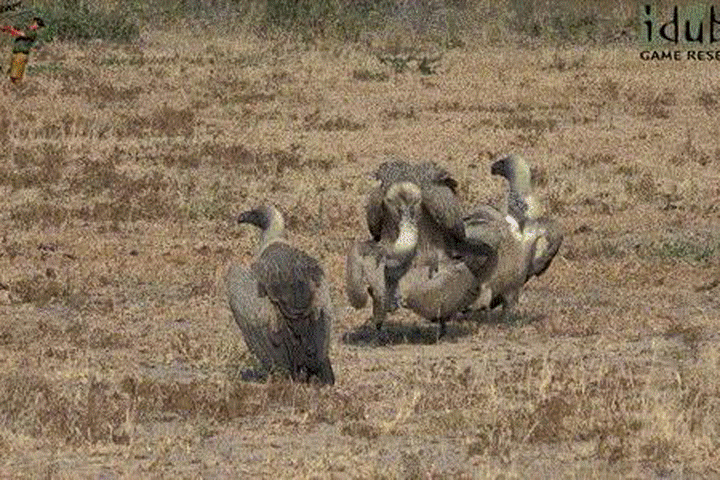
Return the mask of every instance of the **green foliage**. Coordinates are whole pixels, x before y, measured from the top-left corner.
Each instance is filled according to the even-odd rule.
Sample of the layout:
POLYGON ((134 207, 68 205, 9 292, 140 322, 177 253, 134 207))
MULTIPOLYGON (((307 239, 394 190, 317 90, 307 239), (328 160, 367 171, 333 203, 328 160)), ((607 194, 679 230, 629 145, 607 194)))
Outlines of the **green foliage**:
POLYGON ((88 3, 77 0, 60 0, 39 13, 46 20, 45 39, 49 41, 56 38, 60 40, 85 40, 100 39, 121 42, 129 42, 139 37, 139 27, 135 11, 127 6, 107 10, 97 7, 91 7, 88 3))
POLYGON ((345 2, 339 12, 338 21, 335 26, 336 32, 343 38, 355 40, 363 31, 380 29, 387 21, 394 7, 394 2, 390 0, 365 0, 367 1, 345 2))
POLYGON ((577 16, 575 15, 562 14, 554 16, 550 19, 548 29, 551 33, 552 38, 565 42, 582 42, 597 39, 599 34, 599 22, 596 16, 592 15, 577 16))
MULTIPOLYGON (((204 29, 212 27, 227 31, 248 27, 261 34, 280 31, 294 33, 305 39, 331 36, 346 41, 358 41, 368 33, 406 31, 423 41, 429 41, 445 48, 461 47, 476 27, 492 37, 504 41, 526 37, 563 43, 582 43, 604 41, 617 35, 619 29, 632 31, 637 22, 634 9, 623 11, 611 5, 596 5, 592 8, 580 7, 566 0, 555 0, 546 5, 512 0, 496 5, 486 1, 454 0, 414 0, 410 2, 399 2, 395 0, 135 0, 107 3, 96 0, 36 0, 28 13, 40 13, 48 22, 44 34, 46 40, 84 40, 99 39, 122 42, 132 41, 139 36, 139 25, 165 26, 169 23, 189 21, 189 25, 197 25, 204 29)), ((28 19, 19 14, 17 20, 24 25, 28 19)))
POLYGON ((602 36, 602 25, 598 18, 594 15, 580 15, 572 13, 560 12, 541 19, 525 19, 524 23, 516 22, 515 26, 518 32, 533 37, 558 42, 581 43, 596 41, 600 40, 602 36))
POLYGON ((375 0, 353 1, 331 0, 266 0, 264 17, 261 23, 270 28, 294 31, 307 37, 312 36, 332 34, 345 39, 355 40, 364 31, 381 28, 386 22, 394 7, 394 2, 390 0, 375 0))
POLYGON ((36 75, 40 74, 53 75, 57 75, 64 70, 63 65, 59 63, 45 63, 41 64, 32 64, 28 65, 27 69, 28 75, 36 75))
POLYGON ((661 244, 657 250, 657 254, 662 258, 669 258, 688 259, 700 262, 708 260, 720 251, 720 243, 714 245, 710 243, 698 243, 685 240, 676 240, 672 241, 667 241, 661 244))
POLYGON ((268 0, 266 8, 266 20, 272 25, 284 28, 301 28, 324 29, 331 18, 336 17, 338 12, 339 7, 336 0, 296 0, 292 1, 282 0, 268 0))

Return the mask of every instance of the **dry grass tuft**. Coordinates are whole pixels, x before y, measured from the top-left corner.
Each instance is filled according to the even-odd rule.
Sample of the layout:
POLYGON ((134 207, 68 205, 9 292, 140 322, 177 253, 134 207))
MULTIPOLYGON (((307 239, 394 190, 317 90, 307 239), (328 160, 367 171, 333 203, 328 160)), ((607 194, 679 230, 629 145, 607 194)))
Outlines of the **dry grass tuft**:
POLYGON ((642 115, 649 119, 668 119, 671 115, 671 108, 677 105, 676 93, 671 90, 666 89, 658 93, 652 92, 644 93, 639 103, 642 110, 642 115))
POLYGON ((0 399, 2 407, 2 422, 3 426, 14 433, 20 433, 37 437, 58 437, 64 441, 76 444, 89 439, 91 427, 88 421, 89 416, 80 405, 76 404, 61 393, 48 381, 38 375, 17 373, 3 378, 0 399))
POLYGON ((195 113, 191 108, 181 109, 176 109, 168 106, 164 106, 152 113, 149 121, 150 127, 162 136, 174 137, 175 136, 183 136, 187 137, 192 135, 195 123, 195 113))
POLYGON ((365 69, 358 69, 353 71, 352 78, 359 81, 364 81, 368 82, 371 81, 378 82, 382 82, 386 81, 390 78, 388 74, 384 72, 375 72, 365 69))
POLYGON ((50 275, 43 275, 37 274, 32 277, 16 280, 11 286, 11 290, 18 298, 22 302, 30 303, 31 302, 40 305, 44 305, 53 299, 61 297, 67 297, 72 289, 67 285, 64 286, 50 275))
POLYGON ((28 229, 39 226, 43 228, 52 227, 57 227, 65 223, 71 219, 71 212, 66 208, 48 203, 43 203, 29 202, 18 206, 10 213, 10 218, 15 224, 21 228, 28 229))

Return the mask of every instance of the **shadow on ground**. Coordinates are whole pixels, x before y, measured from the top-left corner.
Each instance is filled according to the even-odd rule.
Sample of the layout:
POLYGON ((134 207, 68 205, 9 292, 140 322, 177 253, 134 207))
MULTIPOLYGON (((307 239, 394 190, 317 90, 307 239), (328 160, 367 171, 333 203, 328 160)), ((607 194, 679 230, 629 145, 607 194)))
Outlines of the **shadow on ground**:
POLYGON ((366 346, 382 346, 404 344, 423 344, 428 345, 448 341, 452 342, 462 337, 472 335, 475 330, 475 325, 469 322, 456 323, 456 322, 448 323, 446 333, 443 337, 439 336, 440 329, 438 324, 434 323, 416 324, 404 324, 396 322, 385 322, 380 330, 376 329, 373 325, 362 325, 343 334, 342 342, 349 345, 366 346))
POLYGON ((350 345, 375 347, 391 345, 408 344, 422 344, 429 345, 444 342, 453 342, 476 333, 478 326, 483 325, 496 325, 519 326, 535 323, 543 320, 546 315, 515 311, 510 313, 507 317, 503 317, 501 309, 496 309, 489 312, 485 310, 473 310, 459 315, 455 320, 448 322, 446 334, 440 338, 440 328, 438 323, 409 324, 397 322, 385 322, 379 331, 372 325, 364 324, 342 334, 342 343, 350 345))
POLYGON ((478 325, 487 325, 500 326, 505 325, 514 327, 532 324, 544 320, 547 316, 542 313, 515 310, 510 312, 505 318, 501 308, 497 308, 493 310, 472 310, 461 314, 456 321, 478 325))
POLYGON ((255 368, 253 369, 244 369, 240 371, 240 378, 243 382, 260 383, 266 383, 270 377, 269 373, 265 371, 260 368, 255 368))

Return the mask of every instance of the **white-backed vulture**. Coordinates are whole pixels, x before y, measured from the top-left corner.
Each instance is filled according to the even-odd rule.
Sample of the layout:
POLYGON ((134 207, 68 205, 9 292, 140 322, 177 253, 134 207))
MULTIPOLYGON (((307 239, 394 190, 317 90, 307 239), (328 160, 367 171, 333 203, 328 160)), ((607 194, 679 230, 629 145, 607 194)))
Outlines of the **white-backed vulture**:
POLYGON ((456 314, 465 310, 476 301, 483 291, 482 286, 490 277, 494 271, 498 257, 497 249, 501 239, 486 235, 482 238, 468 236, 466 240, 454 242, 451 251, 451 256, 436 256, 434 260, 416 263, 402 278, 399 286, 400 294, 404 306, 425 319, 440 323, 440 337, 445 335, 447 321, 453 318, 456 314))
POLYGON ((324 272, 316 259, 289 245, 286 239, 282 214, 273 206, 263 206, 240 214, 238 223, 249 223, 263 230, 258 254, 249 266, 231 265, 226 276, 226 284, 231 310, 249 349, 268 371, 278 370, 288 372, 295 381, 309 381, 314 377, 322 384, 333 384, 335 379, 329 356, 330 335, 335 313, 324 272))
POLYGON ((373 320, 377 328, 380 328, 386 317, 388 311, 395 309, 398 305, 397 290, 398 282, 408 269, 414 257, 418 241, 418 232, 417 221, 420 213, 421 191, 416 184, 409 182, 399 182, 390 186, 383 198, 383 208, 396 223, 398 230, 392 242, 373 239, 361 242, 356 242, 351 246, 346 259, 346 291, 350 304, 357 309, 363 308, 367 302, 368 294, 373 298, 373 320))
POLYGON ((402 305, 425 319, 440 323, 440 337, 445 335, 447 321, 474 303, 482 292, 482 286, 490 277, 497 261, 497 253, 490 238, 473 242, 468 241, 460 242, 455 246, 453 258, 443 257, 434 262, 419 263, 411 267, 400 280, 399 288, 402 305))
POLYGON ((532 186, 531 173, 527 163, 521 156, 511 155, 492 163, 491 173, 505 177, 508 181, 508 190, 504 212, 489 206, 482 206, 465 218, 466 233, 469 238, 496 244, 498 259, 496 268, 483 287, 483 291, 475 303, 475 307, 492 308, 503 304, 503 316, 507 315, 510 310, 517 302, 520 290, 531 277, 541 275, 548 268, 559 248, 563 238, 562 231, 558 223, 544 215, 542 207, 535 197, 532 186))
POLYGON ((508 205, 507 213, 513 217, 518 222, 528 239, 535 239, 532 252, 530 269, 528 273, 528 279, 532 276, 539 276, 547 270, 562 243, 563 237, 562 229, 559 223, 548 216, 541 204, 536 198, 533 191, 531 173, 528 163, 521 157, 517 155, 510 155, 494 163, 491 169, 491 173, 503 176, 508 180, 508 205))
POLYGON ((373 238, 379 242, 393 241, 397 235, 397 219, 388 214, 386 205, 382 200, 389 188, 397 182, 410 181, 420 186, 422 198, 418 221, 418 247, 411 266, 400 279, 399 290, 403 305, 428 320, 440 322, 440 334, 445 334, 445 324, 448 319, 471 304, 480 292, 480 286, 489 276, 495 260, 494 249, 484 240, 466 238, 461 206, 456 195, 457 182, 447 171, 430 162, 414 164, 398 160, 382 163, 375 175, 381 184, 370 193, 366 210, 368 226, 373 238))

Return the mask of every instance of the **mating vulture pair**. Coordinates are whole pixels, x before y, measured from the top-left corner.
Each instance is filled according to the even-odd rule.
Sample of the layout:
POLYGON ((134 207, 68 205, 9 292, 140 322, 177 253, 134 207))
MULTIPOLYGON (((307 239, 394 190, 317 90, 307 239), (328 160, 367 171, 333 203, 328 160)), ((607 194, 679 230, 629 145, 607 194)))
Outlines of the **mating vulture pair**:
POLYGON ((358 309, 364 306, 366 297, 357 293, 367 290, 373 298, 373 316, 376 326, 380 328, 388 310, 398 303, 396 295, 400 297, 403 305, 427 319, 440 322, 441 334, 445 333, 445 322, 456 313, 474 302, 496 259, 493 247, 482 240, 466 238, 462 208, 456 196, 457 183, 448 172, 432 163, 413 164, 397 160, 383 163, 375 174, 380 183, 369 195, 366 211, 367 223, 373 239, 352 247, 348 256, 346 286, 351 305, 358 309), (381 256, 373 255, 371 262, 358 245, 362 245, 367 250, 398 241, 402 236, 401 221, 388 204, 387 196, 398 184, 411 183, 420 188, 420 203, 415 209, 416 246, 413 258, 404 260, 408 266, 395 274, 395 286, 384 287, 389 265, 381 256))
MULTIPOLYGON (((425 318, 440 322, 441 334, 445 332, 445 322, 457 313, 471 307, 490 309, 502 304, 504 316, 516 302, 520 288, 533 276, 542 274, 549 266, 562 241, 562 235, 557 224, 541 214, 541 209, 533 194, 529 166, 520 156, 509 156, 493 163, 491 173, 505 177, 509 183, 506 207, 501 211, 489 206, 483 206, 464 217, 456 192, 457 183, 448 172, 431 163, 413 164, 400 161, 393 161, 382 164, 375 175, 381 184, 369 195, 366 213, 368 224, 373 240, 365 243, 394 241, 399 235, 397 219, 388 213, 386 202, 380 201, 384 194, 398 181, 411 181, 420 186, 422 198, 417 224, 418 232, 418 247, 410 267, 403 271, 398 288, 403 305, 425 318)), ((373 317, 379 329, 385 317, 387 302, 379 299, 384 291, 374 286, 383 282, 382 267, 366 273, 364 277, 352 275, 353 267, 363 261, 362 254, 355 247, 348 256, 347 288, 351 304, 356 308, 364 307, 364 302, 355 302, 351 293, 367 287, 374 299, 373 317)))

